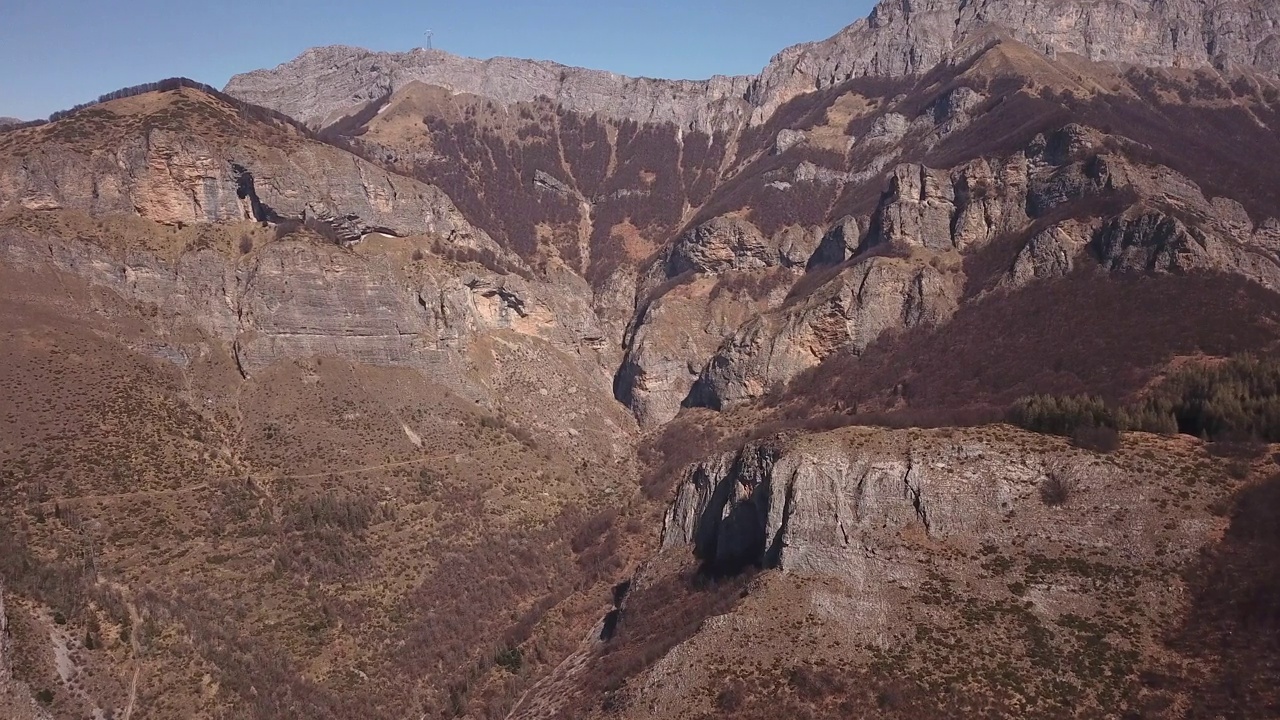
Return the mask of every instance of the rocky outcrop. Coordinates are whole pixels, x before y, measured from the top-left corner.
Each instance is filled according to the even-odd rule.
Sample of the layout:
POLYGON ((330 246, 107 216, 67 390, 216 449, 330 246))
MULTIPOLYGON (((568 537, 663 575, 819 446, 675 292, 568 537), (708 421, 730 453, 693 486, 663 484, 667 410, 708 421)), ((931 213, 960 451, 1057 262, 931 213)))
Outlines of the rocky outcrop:
MULTIPOLYGON (((1123 142, 1083 126, 1073 124, 1035 137, 1022 150, 1003 157, 981 157, 946 170, 913 162, 892 167, 876 210, 867 217, 844 217, 814 244, 811 238, 797 247, 813 250, 804 266, 813 274, 823 267, 846 265, 860 252, 865 259, 817 282, 817 290, 796 291, 784 307, 769 305, 731 331, 704 364, 682 404, 723 408, 766 394, 838 351, 859 353, 884 333, 946 322, 970 289, 1021 287, 1034 281, 1062 277, 1097 258, 1106 269, 1118 272, 1188 272, 1199 269, 1233 273, 1280 289, 1277 236, 1266 222, 1256 226, 1239 204, 1220 197, 1209 201, 1195 183, 1166 167, 1142 164, 1126 155, 1123 142), (965 256, 981 253, 998 241, 1013 252, 1010 264, 994 267, 996 276, 967 278, 965 256)), ((791 266, 796 260, 735 215, 712 220, 684 234, 674 243, 649 286, 684 273, 716 274, 733 270, 791 266)), ((645 367, 655 348, 629 344, 626 380, 662 376, 663 420, 675 410, 674 394, 687 386, 689 371, 711 338, 704 333, 697 344, 645 367)), ((655 336, 643 331, 633 336, 650 344, 655 336)), ((972 266, 988 273, 985 259, 972 266)), ((674 330, 660 344, 669 349, 674 330)), ((686 305, 682 318, 698 314, 686 305)), ((640 328, 655 319, 640 317, 640 328)), ((989 255, 1010 251, 994 247, 989 255)))
POLYGON ((684 233, 648 270, 640 282, 641 305, 624 338, 626 352, 615 380, 615 396, 632 410, 643 427, 653 427, 674 418, 705 365, 724 341, 757 313, 780 304, 795 275, 813 255, 820 240, 820 232, 792 225, 767 238, 751 223, 737 216, 725 216, 708 221, 684 233), (753 285, 754 293, 736 294, 726 288, 725 277, 753 285))
POLYGON ((1271 74, 1280 70, 1280 8, 1263 0, 1229 3, 1213 3, 1196 0, 1157 2, 1150 0, 1075 1, 1051 3, 1028 0, 926 0, 919 2, 884 0, 868 16, 824 41, 793 46, 775 56, 753 87, 752 100, 758 106, 757 117, 767 118, 776 107, 797 94, 863 76, 896 76, 922 74, 940 63, 956 59, 993 36, 1008 35, 1045 54, 1074 53, 1095 61, 1171 67, 1224 66, 1252 66, 1271 74))
POLYGON ((1065 466, 1088 482, 1075 488, 1083 494, 1102 484, 1107 474, 1083 453, 1059 453, 1028 456, 1010 444, 846 430, 806 437, 795 442, 770 441, 707 459, 688 468, 664 519, 663 548, 689 547, 700 559, 725 572, 752 564, 799 574, 818 575, 865 581, 901 558, 903 537, 927 537, 937 541, 973 546, 982 543, 1005 544, 1017 531, 1006 518, 1042 506, 1038 491, 1049 472, 1061 472, 1065 466))
POLYGON ((798 233, 779 233, 775 238, 767 238, 750 222, 735 216, 724 216, 709 221, 690 230, 675 241, 668 252, 663 270, 666 280, 689 272, 716 275, 732 270, 756 270, 774 267, 794 267, 803 265, 814 251, 813 241, 802 231, 798 233))
POLYGON ((346 249, 315 239, 288 239, 266 243, 239 259, 211 249, 186 251, 175 258, 147 251, 114 252, 89 242, 37 236, 14 230, 0 230, 0 261, 13 268, 68 273, 147 308, 162 355, 183 363, 224 351, 247 377, 258 377, 284 361, 329 358, 370 365, 414 368, 437 384, 489 407, 500 406, 556 436, 569 432, 564 418, 578 417, 608 444, 626 436, 634 426, 624 409, 612 403, 610 379, 621 358, 592 308, 592 291, 581 277, 551 268, 543 279, 498 274, 472 265, 459 265, 425 253, 406 263, 411 251, 346 249))
POLYGON ((850 216, 845 216, 831 227, 823 236, 817 248, 811 256, 808 262, 808 268, 823 266, 837 265, 856 255, 861 242, 861 233, 860 224, 857 218, 850 216))
POLYGON ((249 221, 311 220, 329 225, 340 240, 353 243, 372 231, 401 236, 431 235, 468 248, 497 250, 495 243, 468 223, 447 196, 437 188, 387 171, 344 151, 262 121, 242 119, 238 110, 194 88, 184 88, 104 103, 45 126, 16 131, 5 139, 5 152, 0 152, 0 210, 20 208, 35 210, 75 209, 95 215, 134 214, 167 225, 249 221), (187 129, 171 129, 174 121, 189 124, 187 129))
POLYGON ((1088 240, 1088 228, 1074 221, 1053 226, 1035 234, 1020 251, 1008 275, 1003 281, 1006 286, 1021 287, 1037 280, 1065 277, 1075 268, 1077 257, 1088 240))
POLYGON ((638 318, 627 336, 626 351, 614 382, 614 396, 633 412, 642 427, 656 427, 674 418, 707 361, 725 339, 759 310, 760 304, 723 296, 713 301, 709 297, 717 283, 713 278, 701 278, 670 290, 650 304, 638 318))
MULTIPOLYGON (((855 77, 921 75, 940 63, 954 59, 996 36, 1010 35, 1043 54, 1074 53, 1095 61, 1178 67, 1246 65, 1271 73, 1280 71, 1280 10, 1266 0, 1214 4, 1200 0, 1116 0, 1049 3, 1029 0, 926 0, 919 2, 884 0, 866 17, 826 40, 794 46, 776 55, 758 77, 718 77, 702 82, 649 80, 535 61, 500 58, 482 61, 421 49, 405 53, 379 53, 343 46, 314 48, 277 68, 233 76, 225 90, 233 96, 281 111, 320 127, 416 80, 509 105, 545 96, 569 110, 707 130, 766 122, 782 104, 799 94, 833 86, 855 77)), ((778 138, 784 147, 795 138, 778 138)))
POLYGON ((474 94, 508 106, 546 96, 567 110, 588 114, 599 113, 610 117, 712 129, 745 112, 744 98, 751 79, 744 77, 716 77, 706 81, 673 81, 623 77, 609 72, 569 67, 550 62, 504 58, 482 60, 460 57, 436 50, 419 49, 403 53, 376 52, 345 46, 312 48, 293 60, 270 70, 259 70, 231 77, 225 92, 243 100, 279 110, 315 126, 326 126, 359 107, 415 82, 442 87, 456 93, 474 94))
POLYGON ((904 165, 896 167, 890 178, 887 202, 882 204, 879 218, 882 236, 885 242, 903 247, 918 246, 933 250, 946 250, 954 246, 951 230, 952 218, 955 213, 955 197, 949 173, 943 171, 931 170, 919 165, 904 165))
POLYGON ((369 232, 450 237, 460 245, 494 248, 490 240, 467 223, 447 196, 437 188, 385 171, 343 151, 316 143, 297 144, 287 148, 270 148, 237 140, 224 146, 193 134, 155 129, 90 154, 57 142, 45 142, 29 154, 0 158, 0 208, 75 209, 98 215, 135 213, 157 222, 172 225, 250 220, 269 221, 314 219, 331 225, 339 236, 353 242, 369 232))
POLYGON ((702 371, 688 398, 688 404, 722 409, 765 394, 838 351, 847 350, 858 354, 885 332, 944 322, 955 310, 960 290, 954 278, 929 265, 916 265, 903 259, 879 256, 854 265, 804 300, 758 316, 745 324, 719 348, 702 371))

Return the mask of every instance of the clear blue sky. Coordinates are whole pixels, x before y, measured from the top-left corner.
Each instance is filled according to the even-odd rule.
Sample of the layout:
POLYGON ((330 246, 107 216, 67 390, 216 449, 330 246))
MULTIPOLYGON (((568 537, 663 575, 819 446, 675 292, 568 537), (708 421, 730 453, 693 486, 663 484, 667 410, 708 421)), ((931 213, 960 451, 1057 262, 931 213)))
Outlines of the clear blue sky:
POLYGON ((222 3, 173 0, 0 0, 0 115, 34 119, 119 88, 174 76, 187 76, 220 88, 232 74, 287 62, 309 46, 347 44, 382 50, 406 50, 423 44, 422 31, 434 29, 437 47, 462 55, 531 57, 637 75, 673 78, 704 78, 714 74, 755 74, 776 51, 794 43, 825 38, 869 12, 873 0, 386 0, 377 3, 354 0, 228 0, 222 3))

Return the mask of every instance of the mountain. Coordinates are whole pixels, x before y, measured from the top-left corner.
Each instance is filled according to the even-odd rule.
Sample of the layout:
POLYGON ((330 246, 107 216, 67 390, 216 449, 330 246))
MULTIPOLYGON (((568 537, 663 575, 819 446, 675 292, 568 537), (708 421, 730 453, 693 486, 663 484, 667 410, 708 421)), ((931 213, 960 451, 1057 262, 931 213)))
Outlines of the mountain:
POLYGON ((1224 74, 1214 69, 1137 68, 1067 56, 1054 61, 1016 40, 996 35, 955 63, 940 65, 925 76, 855 79, 790 100, 762 126, 712 134, 581 114, 545 99, 510 107, 414 82, 325 131, 442 188, 500 244, 535 264, 553 256, 592 281, 604 314, 630 317, 614 391, 646 428, 666 423, 686 404, 718 408, 758 397, 844 350, 860 354, 883 334, 946 321, 962 306, 988 302, 992 290, 1071 273, 1087 255, 1121 276, 1136 270, 1183 272, 1194 267, 1236 273, 1276 290, 1274 177, 1262 181, 1243 147, 1276 149, 1277 79, 1248 69, 1224 74), (634 307, 618 304, 634 293, 634 307))
POLYGON ((1280 431, 1280 169, 1280 103, 1274 2, 891 2, 830 39, 782 51, 759 76, 694 82, 635 79, 541 62, 320 47, 279 68, 236 76, 223 92, 183 78, 122 90, 38 124, 0 130, 0 388, 0 544, 0 715, 19 717, 483 718, 856 717, 1266 717, 1274 714, 1280 638, 1269 603, 1280 583, 1274 564, 1280 431))
POLYGON ((545 97, 568 110, 642 122, 667 123, 704 132, 766 122, 777 108, 797 95, 862 77, 896 77, 924 73, 941 63, 966 55, 971 44, 985 42, 991 32, 1008 34, 1042 54, 1072 53, 1091 60, 1159 67, 1252 67, 1273 73, 1280 69, 1280 10, 1265 2, 1206 3, 1197 1, 1115 0, 1048 4, 1034 0, 941 0, 926 2, 881 2, 870 15, 824 41, 793 46, 776 55, 757 77, 717 77, 701 82, 651 80, 511 58, 478 61, 424 48, 405 53, 380 53, 344 46, 315 48, 276 68, 237 75, 227 83, 226 92, 264 106, 273 107, 314 126, 325 126, 361 105, 416 82, 479 96, 506 106, 545 97))
MULTIPOLYGON (((163 715, 288 713, 291 701, 342 718, 369 702, 395 714, 408 697, 415 706, 447 706, 450 680, 420 678, 416 696, 405 695, 405 672, 421 663, 442 664, 469 678, 473 643, 519 643, 535 626, 509 624, 511 608, 543 611, 566 591, 553 578, 592 585, 601 569, 583 562, 573 534, 624 492, 631 469, 633 421, 610 397, 617 352, 605 346, 586 282, 551 267, 536 274, 467 223, 438 189, 395 175, 309 136, 295 124, 184 82, 137 89, 40 126, 11 131, 0 137, 5 354, 4 485, 22 499, 4 506, 4 584, 11 614, 15 673, 57 715, 144 709, 163 715), (182 683, 179 676, 208 662, 220 691, 182 683), (316 679, 292 657, 303 648, 337 674, 316 679), (53 637, 71 660, 45 667, 40 637, 53 637), (366 669, 370 692, 346 694, 351 662, 366 669), (163 635, 179 625, 196 634, 175 645, 163 635), (458 607, 433 619, 418 610, 450 602, 458 607), (228 625, 224 612, 253 614, 228 625), (36 560, 50 550, 62 560, 36 560)), ((500 699, 515 681, 498 674, 489 693, 500 699)))
POLYGON ((12 125, 21 124, 22 122, 20 119, 11 117, 0 117, 0 126, 12 125))

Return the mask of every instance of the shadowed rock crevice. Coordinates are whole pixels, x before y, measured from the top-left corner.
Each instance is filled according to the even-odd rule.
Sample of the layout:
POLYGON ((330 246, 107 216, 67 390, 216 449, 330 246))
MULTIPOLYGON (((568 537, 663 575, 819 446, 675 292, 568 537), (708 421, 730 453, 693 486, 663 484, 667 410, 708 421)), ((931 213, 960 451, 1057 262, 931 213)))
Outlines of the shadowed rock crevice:
POLYGON ((279 223, 282 219, 275 211, 263 204, 256 191, 253 174, 246 167, 232 162, 231 167, 236 184, 236 193, 238 198, 249 201, 251 219, 260 222, 279 223))

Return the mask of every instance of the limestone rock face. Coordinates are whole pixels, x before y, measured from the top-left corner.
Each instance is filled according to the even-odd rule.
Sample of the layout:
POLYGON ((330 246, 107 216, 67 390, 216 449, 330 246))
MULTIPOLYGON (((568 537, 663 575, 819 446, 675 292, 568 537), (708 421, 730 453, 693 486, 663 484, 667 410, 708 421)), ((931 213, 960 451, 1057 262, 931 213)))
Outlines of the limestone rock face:
POLYGON ((951 224, 955 209, 955 194, 949 175, 944 171, 931 170, 919 165, 905 165, 896 167, 889 181, 889 200, 881 206, 880 220, 884 241, 902 246, 920 246, 933 250, 946 250, 953 246, 951 224))
POLYGON ((316 143, 289 152, 274 149, 264 152, 230 152, 227 157, 241 179, 252 178, 252 190, 265 212, 284 218, 316 218, 334 225, 344 237, 356 239, 370 232, 383 232, 397 236, 430 235, 445 238, 460 246, 496 250, 496 245, 482 232, 470 225, 447 196, 439 188, 388 172, 354 156, 316 143))
MULTIPOLYGON (((225 89, 230 95, 283 112, 321 127, 415 80, 511 105, 544 95, 569 110, 709 130, 764 123, 785 102, 802 93, 839 84, 854 77, 918 75, 995 36, 1008 35, 1051 57, 1060 52, 1079 54, 1091 60, 1171 67, 1252 66, 1272 74, 1280 69, 1280 8, 1265 0, 1213 4, 1202 0, 1123 0, 1048 2, 1029 0, 925 0, 921 1, 883 0, 869 15, 824 41, 797 45, 780 52, 757 77, 717 77, 703 81, 668 81, 626 77, 545 62, 504 58, 481 61, 423 49, 402 53, 380 53, 344 46, 315 48, 278 67, 234 76, 225 89)), ((796 138, 779 138, 781 148, 796 138)))
POLYGON ((674 419, 708 360, 724 340, 759 311, 777 305, 793 276, 790 269, 802 267, 817 248, 818 234, 799 227, 789 227, 767 238, 754 225, 738 217, 720 217, 689 230, 673 243, 664 257, 659 258, 640 279, 640 292, 662 295, 638 310, 624 339, 626 351, 614 383, 615 396, 635 413, 642 426, 651 427, 674 419), (742 277, 764 275, 783 280, 762 297, 738 297, 717 289, 721 277, 732 272, 742 277), (691 278, 689 282, 663 291, 662 284, 691 278))
POLYGON ((665 266, 665 277, 673 278, 687 272, 718 274, 731 270, 749 270, 804 263, 792 250, 794 242, 786 243, 785 248, 764 237, 754 225, 737 217, 719 217, 694 228, 677 239, 669 251, 665 266))
POLYGON ((1087 240, 1079 237, 1081 229, 1078 223, 1069 222, 1051 227, 1034 235, 1019 253, 1005 282, 1007 286, 1020 287, 1034 281, 1066 276, 1074 269, 1076 257, 1087 240))
POLYGON ((348 153, 320 143, 293 141, 274 148, 242 137, 224 141, 197 133, 150 128, 93 149, 55 139, 44 139, 28 152, 0 154, 0 209, 21 208, 40 210, 73 209, 96 215, 135 214, 168 225, 251 220, 269 221, 314 219, 329 224, 340 238, 352 243, 371 231, 397 235, 434 235, 464 247, 497 249, 490 239, 467 222, 448 197, 436 187, 391 173, 348 153))
POLYGON ((630 409, 644 428, 665 424, 676 416, 708 359, 713 356, 723 340, 756 314, 760 304, 725 296, 710 300, 717 280, 703 277, 689 284, 672 289, 650 305, 637 319, 627 338, 625 355, 614 382, 615 397, 630 409))
POLYGON ((467 397, 490 403, 500 398, 507 408, 527 406, 563 431, 563 413, 597 413, 600 433, 629 433, 630 417, 610 399, 610 378, 621 357, 604 342, 606 332, 592 308, 591 289, 577 276, 527 279, 453 266, 430 257, 407 264, 387 252, 346 249, 317 240, 288 239, 270 242, 237 260, 215 250, 187 251, 174 260, 149 251, 112 252, 88 242, 31 236, 9 229, 0 233, 0 258, 13 267, 66 272, 127 299, 155 306, 156 331, 182 358, 203 356, 211 343, 223 346, 236 360, 242 374, 250 377, 281 361, 323 357, 376 366, 410 367, 467 397), (501 381, 514 385, 575 388, 549 398, 524 393, 507 397, 474 367, 479 356, 491 357, 484 366, 501 381))
POLYGON ((480 60, 455 56, 441 51, 419 49, 404 53, 375 52, 343 45, 309 49, 297 58, 274 69, 256 71, 232 77, 225 88, 228 94, 261 105, 274 108, 317 126, 327 125, 363 104, 377 99, 414 81, 487 98, 506 105, 547 97, 571 111, 710 129, 727 118, 744 114, 744 99, 750 80, 745 77, 717 77, 704 81, 672 81, 625 77, 608 72, 569 67, 550 62, 502 58, 480 60))
MULTIPOLYGON (((748 314, 737 327, 710 326, 691 298, 640 318, 630 339, 618 395, 648 414, 646 388, 659 388, 662 410, 645 422, 666 422, 682 404, 722 408, 765 395, 837 351, 859 353, 885 332, 947 322, 974 280, 979 289, 1012 288, 1063 276, 1099 258, 1104 268, 1117 272, 1181 273, 1204 269, 1237 274, 1280 289, 1280 266, 1274 261, 1278 239, 1273 223, 1255 223, 1238 203, 1222 198, 1208 199, 1196 184, 1167 167, 1140 164, 1097 130, 1073 124, 1035 137, 1021 150, 1002 157, 979 157, 947 170, 910 162, 891 167, 877 208, 868 218, 841 218, 817 241, 798 245, 813 249, 805 269, 841 266, 831 281, 748 314), (964 256, 979 252, 995 241, 1015 244, 1009 265, 994 268, 996 277, 965 278, 964 256), (711 355, 705 354, 718 332, 722 340, 711 355), (858 252, 867 252, 866 260, 847 266, 858 252)), ((703 223, 676 240, 663 263, 655 264, 643 286, 651 287, 685 272, 709 276, 743 270, 790 266, 795 260, 735 215, 703 223)))
MULTIPOLYGON (((794 444, 772 442, 709 458, 688 468, 664 519, 662 547, 690 547, 700 559, 729 571, 753 563, 790 573, 836 577, 860 581, 872 578, 895 556, 901 536, 908 533, 954 543, 1005 542, 1015 531, 1005 517, 1025 504, 1040 503, 1037 491, 1051 465, 1067 461, 1088 466, 1092 461, 1082 457, 1027 456, 1011 447, 977 442, 950 442, 936 438, 916 443, 901 434, 880 435, 877 443, 865 443, 841 432, 808 437, 794 444)), ((1103 474, 1095 472, 1091 480, 1098 482, 1103 474)))
POLYGON ((210 145, 198 137, 159 129, 126 139, 108 152, 86 153, 57 142, 45 142, 23 157, 6 157, 0 167, 0 207, 20 205, 29 209, 77 208, 95 214, 139 213, 155 221, 170 224, 241 220, 252 216, 247 203, 239 199, 231 167, 210 145))
POLYGON ((1111 269, 1132 272, 1185 272, 1196 267, 1205 267, 1210 264, 1209 239, 1202 230, 1188 227, 1180 220, 1158 212, 1142 212, 1109 221, 1099 232, 1096 244, 1102 264, 1111 269))
POLYGON ((850 216, 846 216, 833 225, 822 237, 818 246, 809 259, 809 266, 818 266, 837 265, 856 255, 861 239, 861 231, 858 219, 850 216))
POLYGON ((1279 70, 1280 8, 1266 1, 1215 3, 1197 1, 1107 0, 1100 2, 1038 2, 1034 0, 984 0, 976 3, 958 0, 884 1, 877 5, 868 18, 855 22, 828 40, 789 47, 774 58, 753 87, 752 97, 766 118, 780 103, 809 88, 833 86, 854 77, 922 74, 965 48, 1003 33, 1051 56, 1061 52, 1074 53, 1092 60, 1167 67, 1250 66, 1273 73, 1279 70))
POLYGON ((777 384, 784 383, 839 350, 861 351, 888 330, 904 330, 924 323, 935 324, 949 319, 956 306, 960 292, 951 278, 929 265, 919 266, 898 258, 874 257, 849 268, 803 301, 763 314, 746 323, 722 345, 703 370, 688 399, 693 405, 721 408, 764 395, 777 384))

